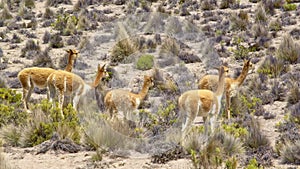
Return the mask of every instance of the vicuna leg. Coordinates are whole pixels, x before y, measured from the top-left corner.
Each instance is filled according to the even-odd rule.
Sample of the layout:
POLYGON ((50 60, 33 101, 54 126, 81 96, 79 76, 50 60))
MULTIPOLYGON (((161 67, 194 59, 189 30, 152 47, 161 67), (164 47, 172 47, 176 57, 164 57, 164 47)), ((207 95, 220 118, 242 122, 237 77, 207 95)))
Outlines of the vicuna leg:
POLYGON ((24 109, 28 110, 29 109, 28 102, 32 93, 32 92, 34 88, 33 86, 30 86, 28 90, 25 89, 25 95, 24 93, 24 89, 23 92, 23 97, 25 97, 24 105, 26 108, 24 109))
POLYGON ((75 95, 74 99, 73 100, 73 107, 77 112, 78 108, 78 105, 80 97, 80 95, 75 95))
POLYGON ((23 89, 23 93, 22 98, 24 106, 24 109, 27 110, 28 110, 27 99, 26 101, 28 90, 24 88, 23 89))
POLYGON ((64 118, 63 112, 63 108, 64 96, 64 92, 62 91, 60 91, 59 96, 59 106, 61 113, 62 118, 64 118))
POLYGON ((228 119, 232 118, 231 117, 230 112, 230 103, 231 99, 230 96, 230 92, 226 92, 226 110, 228 119))

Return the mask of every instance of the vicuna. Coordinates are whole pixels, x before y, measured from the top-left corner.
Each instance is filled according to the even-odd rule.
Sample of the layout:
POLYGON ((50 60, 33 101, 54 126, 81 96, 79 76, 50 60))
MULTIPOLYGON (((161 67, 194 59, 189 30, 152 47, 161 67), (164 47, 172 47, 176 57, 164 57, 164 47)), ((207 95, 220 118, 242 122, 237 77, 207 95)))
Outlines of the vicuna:
MULTIPOLYGON (((252 64, 250 60, 245 60, 244 63, 244 65, 241 73, 236 79, 228 78, 226 76, 225 81, 226 101, 226 106, 225 111, 226 109, 228 119, 230 119, 230 114, 231 98, 237 95, 238 89, 243 83, 248 74, 248 71, 252 68, 252 64)), ((218 76, 216 75, 204 75, 206 76, 202 77, 198 84, 198 88, 201 89, 206 89, 214 91, 216 91, 218 83, 218 76)))
MULTIPOLYGON (((23 101, 24 107, 27 111, 28 109, 28 102, 33 91, 34 87, 39 87, 37 88, 42 89, 46 88, 47 84, 47 79, 51 73, 52 73, 57 70, 51 68, 31 67, 29 68, 25 68, 18 73, 18 78, 20 82, 23 89, 22 99, 23 101)), ((71 72, 73 67, 74 63, 78 56, 78 52, 76 50, 68 49, 70 50, 66 50, 69 55, 68 56, 68 63, 65 69, 67 71, 71 72)))
POLYGON ((54 71, 48 78, 47 80, 48 94, 50 98, 50 100, 53 104, 53 106, 55 106, 54 99, 58 92, 58 97, 59 107, 61 111, 62 117, 64 117, 63 114, 63 108, 64 96, 74 96, 73 101, 73 106, 75 110, 77 110, 80 97, 84 95, 89 91, 93 89, 98 86, 101 81, 102 77, 104 77, 108 76, 107 71, 106 73, 105 65, 102 66, 98 65, 97 74, 95 79, 93 83, 89 84, 85 83, 83 79, 79 76, 73 73, 61 70, 54 71))
POLYGON ((178 101, 180 116, 181 120, 183 120, 182 123, 182 138, 185 137, 191 127, 192 124, 197 116, 202 116, 205 123, 207 119, 208 116, 209 118, 212 132, 214 129, 214 125, 216 121, 216 117, 217 117, 220 111, 221 107, 221 100, 224 92, 225 80, 225 76, 227 75, 228 69, 227 67, 223 66, 222 65, 219 69, 219 80, 217 90, 215 93, 210 90, 203 89, 199 90, 192 90, 184 92, 179 98, 178 101))
POLYGON ((104 99, 104 103, 107 111, 110 115, 112 118, 117 115, 118 112, 121 111, 123 112, 124 118, 128 120, 128 113, 131 113, 138 109, 138 108, 140 104, 145 98, 148 92, 150 87, 154 86, 153 79, 153 78, 149 76, 144 76, 144 81, 142 89, 138 94, 133 93, 129 91, 121 89, 116 89, 109 91, 106 95, 104 99))

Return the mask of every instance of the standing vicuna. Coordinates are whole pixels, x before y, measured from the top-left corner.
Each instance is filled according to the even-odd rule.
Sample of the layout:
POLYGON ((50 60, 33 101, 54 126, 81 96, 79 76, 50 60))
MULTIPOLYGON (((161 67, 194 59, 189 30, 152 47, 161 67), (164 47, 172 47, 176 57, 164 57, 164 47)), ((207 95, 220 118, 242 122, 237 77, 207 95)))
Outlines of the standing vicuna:
POLYGON ((211 127, 212 132, 214 129, 214 125, 216 121, 216 117, 217 117, 220 111, 221 107, 221 100, 224 92, 225 80, 225 76, 227 75, 228 69, 227 67, 223 66, 222 65, 219 69, 219 81, 218 85, 217 90, 215 93, 210 90, 203 89, 199 90, 192 90, 184 92, 179 98, 178 101, 179 110, 180 114, 180 117, 182 121, 182 138, 184 138, 188 132, 191 127, 192 124, 197 116, 202 116, 205 123, 207 119, 208 116, 211 127))
POLYGON ((64 96, 69 96, 74 95, 73 102, 73 106, 75 110, 77 110, 77 106, 80 98, 88 92, 97 87, 101 81, 102 77, 107 77, 108 75, 105 68, 105 64, 101 67, 99 63, 97 70, 97 74, 95 79, 93 83, 89 84, 85 83, 83 79, 79 76, 73 73, 61 70, 54 71, 48 78, 47 80, 48 94, 50 98, 50 100, 53 104, 53 106, 55 106, 54 99, 55 96, 56 98, 56 93, 58 93, 58 97, 59 107, 61 111, 62 117, 64 117, 63 114, 63 108, 64 96))
POLYGON ((115 89, 110 91, 105 95, 104 102, 107 111, 110 115, 112 119, 116 115, 121 111, 122 111, 125 119, 129 120, 127 116, 129 114, 127 113, 132 113, 137 110, 140 104, 145 98, 148 92, 150 87, 154 85, 152 77, 144 75, 144 81, 143 86, 141 90, 138 94, 133 93, 129 91, 121 89, 115 89))
MULTIPOLYGON (((248 72, 252 67, 253 66, 250 60, 246 60, 245 59, 244 64, 241 74, 235 79, 230 78, 226 77, 225 80, 226 101, 226 106, 225 111, 226 109, 228 119, 230 119, 230 110, 231 98, 237 95, 238 89, 243 83, 248 74, 248 72)), ((218 75, 206 75, 199 81, 198 85, 198 89, 206 89, 214 91, 216 91, 218 83, 218 75)))
MULTIPOLYGON (((23 89, 22 99, 23 101, 24 107, 27 111, 28 109, 28 102, 32 93, 34 87, 39 87, 37 88, 42 89, 46 88, 47 84, 47 79, 51 73, 52 73, 57 70, 51 68, 31 67, 29 68, 25 68, 18 73, 18 78, 20 82, 23 89)), ((68 63, 65 69, 67 71, 71 72, 74 64, 74 61, 78 58, 78 53, 80 53, 75 50, 70 49, 65 51, 69 54, 68 57, 68 63)))

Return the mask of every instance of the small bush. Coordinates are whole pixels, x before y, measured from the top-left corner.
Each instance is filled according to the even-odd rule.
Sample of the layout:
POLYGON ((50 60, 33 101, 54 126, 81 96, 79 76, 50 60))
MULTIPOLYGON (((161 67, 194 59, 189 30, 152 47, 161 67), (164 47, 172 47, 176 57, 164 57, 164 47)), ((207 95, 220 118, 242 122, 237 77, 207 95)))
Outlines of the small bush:
POLYGON ((16 147, 21 145, 20 142, 21 135, 22 129, 22 128, 15 126, 11 124, 9 125, 7 125, 1 128, 0 135, 0 136, 5 142, 7 144, 11 146, 12 146, 16 147))
POLYGON ((222 9, 231 8, 231 7, 236 5, 237 4, 239 3, 235 0, 222 0, 220 4, 220 7, 218 8, 222 9))
POLYGON ((274 20, 271 20, 269 24, 269 30, 271 31, 275 31, 276 32, 282 30, 282 22, 278 19, 274 20))
POLYGON ((290 86, 289 91, 287 97, 288 105, 292 105, 298 103, 299 103, 300 99, 300 93, 299 84, 298 86, 297 82, 293 82, 291 88, 290 86))
POLYGON ((23 2, 25 6, 25 7, 33 9, 34 7, 35 9, 35 1, 33 0, 23 0, 23 2))
POLYGON ((286 3, 283 5, 283 9, 286 11, 293 11, 297 9, 297 5, 295 4, 290 3, 286 3))
POLYGON ((10 124, 17 126, 21 125, 25 123, 27 117, 27 113, 22 111, 23 110, 21 98, 22 98, 22 95, 21 94, 17 94, 17 92, 13 90, 4 88, 0 88, 0 127, 10 124))
POLYGON ((4 8, 3 8, 1 13, 0 14, 0 20, 6 20, 14 18, 13 17, 9 10, 7 6, 5 4, 4 8))
POLYGON ((55 13, 48 7, 45 9, 45 13, 43 14, 43 18, 46 19, 52 19, 53 18, 55 13))
POLYGON ((300 62, 300 45, 298 43, 294 42, 293 38, 288 34, 284 36, 282 41, 279 46, 277 50, 276 55, 279 59, 284 59, 282 60, 287 61, 292 64, 300 62))
POLYGON ((217 168, 221 166, 226 161, 230 160, 230 158, 235 157, 239 154, 244 152, 244 150, 242 144, 238 138, 236 138, 229 134, 227 134, 221 131, 219 131, 209 138, 205 143, 206 143, 200 151, 201 152, 197 152, 193 150, 191 152, 191 156, 193 164, 196 168, 208 168, 213 167, 217 168))
POLYGON ((175 56, 178 56, 180 50, 180 46, 176 40, 176 39, 168 37, 169 38, 164 39, 162 42, 160 53, 160 54, 165 53, 171 53, 175 56))
POLYGON ((253 149, 257 149, 262 146, 266 146, 269 145, 270 142, 266 136, 264 135, 263 134, 260 128, 259 122, 257 120, 256 121, 252 115, 249 125, 248 123, 248 132, 249 132, 247 137, 245 141, 245 145, 250 148, 253 149))
POLYGON ((241 10, 238 14, 236 13, 232 13, 230 16, 230 29, 233 30, 246 30, 249 24, 248 13, 244 11, 241 10))
POLYGON ((268 17, 265 11, 265 10, 262 5, 259 5, 256 10, 254 18, 255 18, 256 23, 262 23, 260 22, 265 23, 268 19, 268 17))
POLYGON ((216 6, 217 8, 217 1, 213 0, 204 0, 202 1, 201 2, 201 9, 204 10, 213 10, 216 6))
POLYGON ((281 153, 282 154, 281 157, 282 163, 287 164, 291 164, 300 165, 300 155, 299 157, 300 151, 300 141, 295 142, 297 143, 289 143, 283 147, 283 149, 281 153))
POLYGON ((146 55, 148 54, 140 56, 138 60, 137 61, 136 65, 137 69, 142 70, 148 70, 152 68, 154 63, 154 56, 152 55, 146 55))
POLYGON ((289 68, 288 65, 285 64, 283 60, 277 58, 272 56, 267 56, 269 57, 266 57, 263 63, 259 67, 257 71, 259 73, 261 73, 269 76, 270 77, 275 78, 273 77, 278 77, 284 73, 288 72, 289 68))
POLYGON ((72 1, 70 0, 47 0, 46 3, 46 7, 51 6, 58 7, 59 4, 67 4, 72 5, 72 1))
POLYGON ((126 58, 137 51, 138 50, 138 46, 137 45, 133 39, 123 39, 125 40, 118 41, 116 45, 113 47, 110 60, 113 63, 117 63, 125 61, 126 58))
POLYGON ((37 41, 37 43, 33 40, 31 39, 27 41, 24 48, 22 49, 21 50, 21 57, 24 57, 28 59, 31 59, 40 54, 41 51, 40 46, 37 41))
POLYGON ((43 43, 46 44, 50 41, 51 37, 51 34, 47 31, 45 31, 43 38, 43 43))
POLYGON ((50 41, 50 47, 55 48, 60 48, 64 47, 64 43, 62 37, 58 34, 53 34, 55 35, 51 36, 50 41))
POLYGON ((51 138, 55 132, 63 139, 67 138, 75 142, 75 143, 79 143, 80 139, 80 134, 79 119, 76 112, 70 104, 66 107, 63 111, 65 117, 63 120, 60 116, 60 110, 57 108, 51 108, 51 103, 46 100, 42 100, 40 104, 35 105, 31 119, 27 122, 21 137, 21 144, 26 147, 34 146, 39 144, 51 138))
POLYGON ((51 56, 50 58, 48 51, 49 53, 50 48, 46 48, 42 53, 41 51, 41 54, 35 57, 33 61, 33 66, 42 67, 47 67, 54 68, 54 65, 52 61, 51 56))
POLYGON ((21 43, 22 41, 22 40, 18 35, 14 33, 12 38, 11 43, 21 43))

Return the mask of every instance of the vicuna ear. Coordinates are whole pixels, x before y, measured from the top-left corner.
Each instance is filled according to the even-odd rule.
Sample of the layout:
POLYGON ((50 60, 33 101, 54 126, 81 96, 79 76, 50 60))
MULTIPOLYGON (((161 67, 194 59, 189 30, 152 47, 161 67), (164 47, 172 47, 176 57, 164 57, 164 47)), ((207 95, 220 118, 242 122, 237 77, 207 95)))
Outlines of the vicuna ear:
POLYGON ((101 69, 105 69, 106 64, 104 64, 101 69))
POLYGON ((71 51, 71 49, 64 50, 68 53, 72 52, 71 51))

